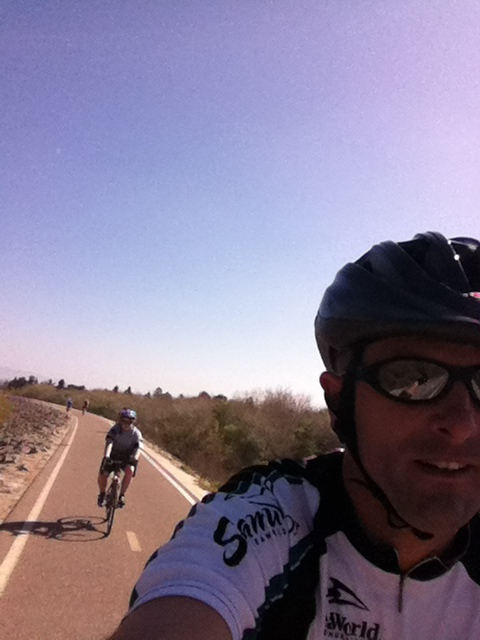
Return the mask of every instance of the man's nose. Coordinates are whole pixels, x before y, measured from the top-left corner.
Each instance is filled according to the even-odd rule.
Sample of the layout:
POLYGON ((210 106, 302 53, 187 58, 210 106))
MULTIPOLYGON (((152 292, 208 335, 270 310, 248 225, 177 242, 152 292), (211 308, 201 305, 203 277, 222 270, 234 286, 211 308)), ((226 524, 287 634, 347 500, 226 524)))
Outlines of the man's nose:
POLYGON ((460 444, 472 437, 480 436, 480 408, 474 403, 466 386, 463 382, 456 381, 439 405, 439 413, 436 425, 438 429, 456 443, 460 444))

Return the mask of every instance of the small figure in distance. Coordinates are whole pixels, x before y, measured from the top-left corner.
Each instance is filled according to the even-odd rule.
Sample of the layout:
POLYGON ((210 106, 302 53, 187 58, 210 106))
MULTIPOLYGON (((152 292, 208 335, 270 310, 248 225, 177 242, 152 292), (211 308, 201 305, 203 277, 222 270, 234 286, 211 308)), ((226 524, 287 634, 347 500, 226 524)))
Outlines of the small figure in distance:
POLYGON ((69 413, 73 405, 73 402, 71 398, 68 398, 66 404, 66 412, 69 413))
POLYGON ((125 494, 133 477, 135 476, 143 440, 141 431, 135 424, 137 416, 136 411, 124 407, 120 413, 117 421, 107 433, 104 453, 99 472, 98 479, 99 492, 97 503, 99 507, 103 507, 105 503, 105 494, 109 475, 112 470, 112 462, 121 462, 121 469, 124 471, 118 505, 121 509, 125 505, 125 494))
POLYGON ((130 611, 111 640, 161 639, 166 640, 321 640, 328 638, 379 640, 479 640, 480 632, 480 241, 469 238, 447 238, 431 231, 404 242, 383 241, 354 262, 343 267, 325 293, 315 320, 316 339, 326 370, 319 376, 333 428, 345 446, 344 450, 321 455, 305 461, 284 460, 242 471, 194 508, 170 540, 151 556, 133 591, 130 611))
POLYGON ((87 411, 88 413, 89 405, 89 400, 87 399, 85 399, 82 408, 82 413, 84 416, 87 411))

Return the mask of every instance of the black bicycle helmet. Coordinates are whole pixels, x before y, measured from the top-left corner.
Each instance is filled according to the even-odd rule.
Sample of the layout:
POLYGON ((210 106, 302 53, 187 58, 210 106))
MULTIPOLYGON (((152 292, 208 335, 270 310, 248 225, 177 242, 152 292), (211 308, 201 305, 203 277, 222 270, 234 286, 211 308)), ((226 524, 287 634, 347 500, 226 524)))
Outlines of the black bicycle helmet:
POLYGON ((315 320, 315 334, 320 353, 327 369, 336 373, 344 373, 355 345, 368 343, 383 337, 398 335, 424 335, 480 345, 480 241, 470 238, 458 238, 448 239, 436 232, 415 235, 413 240, 398 243, 387 241, 374 246, 358 260, 343 267, 325 293, 315 320))

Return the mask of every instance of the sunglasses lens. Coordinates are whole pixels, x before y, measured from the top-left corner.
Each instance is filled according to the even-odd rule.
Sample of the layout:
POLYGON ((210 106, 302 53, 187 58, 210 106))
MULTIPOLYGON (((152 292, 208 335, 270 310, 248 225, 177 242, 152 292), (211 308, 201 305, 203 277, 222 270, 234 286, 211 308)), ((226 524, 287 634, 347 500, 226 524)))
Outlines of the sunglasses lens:
MULTIPOLYGON (((377 383, 382 390, 389 395, 407 401, 422 401, 432 399, 441 393, 448 381, 449 374, 445 368, 433 362, 414 360, 398 360, 383 364, 377 372, 377 383)), ((477 381, 480 394, 480 374, 477 381)))
POLYGON ((471 382, 471 386, 473 393, 478 401, 480 401, 480 371, 479 369, 472 377, 471 382))

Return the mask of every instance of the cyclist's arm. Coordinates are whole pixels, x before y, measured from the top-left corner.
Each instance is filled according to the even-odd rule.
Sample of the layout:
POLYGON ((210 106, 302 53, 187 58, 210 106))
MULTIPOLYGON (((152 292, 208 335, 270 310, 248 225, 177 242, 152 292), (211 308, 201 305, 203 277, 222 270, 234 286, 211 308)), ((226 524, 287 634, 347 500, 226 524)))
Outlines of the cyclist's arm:
POLYGON ((107 458, 111 456, 111 452, 113 447, 113 440, 109 439, 107 439, 105 447, 104 456, 104 457, 108 457, 107 458))
POLYGON ((131 612, 125 619, 109 640, 192 640, 232 640, 232 636, 227 625, 221 616, 214 610, 204 603, 191 598, 183 597, 163 597, 150 601, 131 612))
POLYGON ((140 457, 140 449, 141 448, 137 447, 133 449, 131 453, 131 457, 138 461, 140 457))
POLYGON ((143 447, 143 439, 141 435, 141 433, 134 447, 133 446, 130 455, 131 459, 133 458, 137 463, 140 457, 141 451, 143 447))

